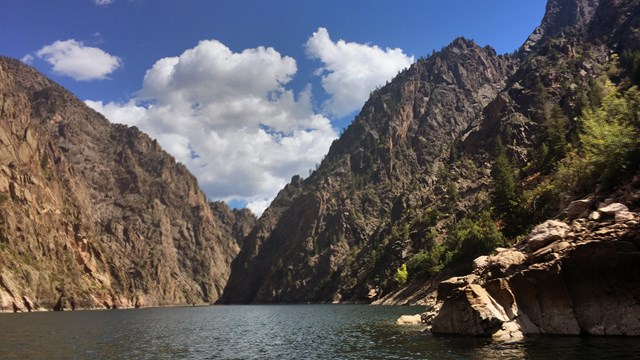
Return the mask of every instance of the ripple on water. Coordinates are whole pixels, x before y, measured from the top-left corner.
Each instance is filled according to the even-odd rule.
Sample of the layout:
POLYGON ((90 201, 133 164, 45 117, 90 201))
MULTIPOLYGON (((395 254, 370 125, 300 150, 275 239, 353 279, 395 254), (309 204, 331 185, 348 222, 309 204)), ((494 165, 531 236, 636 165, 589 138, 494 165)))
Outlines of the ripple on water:
POLYGON ((421 308, 354 305, 265 305, 261 306, 226 306, 57 313, 7 314, 0 316, 0 357, 10 359, 76 359, 99 358, 142 359, 552 359, 622 359, 640 358, 640 343, 637 339, 558 337, 536 337, 517 342, 499 343, 479 338, 453 337, 434 337, 421 331, 421 326, 397 326, 394 322, 400 315, 420 312, 421 308))

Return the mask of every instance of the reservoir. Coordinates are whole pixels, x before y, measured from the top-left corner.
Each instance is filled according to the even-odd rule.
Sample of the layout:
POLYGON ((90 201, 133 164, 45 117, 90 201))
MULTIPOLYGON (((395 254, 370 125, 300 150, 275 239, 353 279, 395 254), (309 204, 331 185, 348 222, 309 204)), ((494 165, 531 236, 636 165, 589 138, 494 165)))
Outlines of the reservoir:
POLYGON ((456 337, 435 337, 422 331, 422 326, 399 326, 394 322, 402 314, 414 314, 424 311, 422 307, 350 305, 246 305, 172 308, 156 308, 129 310, 0 314, 0 358, 5 359, 623 359, 640 358, 640 340, 633 338, 555 337, 537 336, 514 342, 496 342, 482 338, 456 337))

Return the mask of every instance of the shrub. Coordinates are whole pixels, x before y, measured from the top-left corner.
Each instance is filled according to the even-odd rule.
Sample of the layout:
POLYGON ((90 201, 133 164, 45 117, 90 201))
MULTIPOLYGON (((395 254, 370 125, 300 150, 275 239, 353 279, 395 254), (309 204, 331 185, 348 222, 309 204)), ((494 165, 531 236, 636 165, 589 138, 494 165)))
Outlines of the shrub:
POLYGON ((395 282, 399 285, 404 285, 408 278, 407 264, 403 264, 401 267, 396 270, 396 273, 394 277, 395 282))
POLYGON ((505 245, 505 239, 494 223, 487 211, 479 213, 476 219, 466 218, 456 224, 445 241, 447 250, 450 254, 451 263, 458 263, 469 262, 479 256, 487 254, 494 250, 496 247, 505 245))
POLYGON ((410 258, 406 265, 411 279, 425 280, 435 275, 442 270, 442 255, 444 254, 444 250, 442 246, 436 243, 435 242, 429 251, 421 251, 410 258))

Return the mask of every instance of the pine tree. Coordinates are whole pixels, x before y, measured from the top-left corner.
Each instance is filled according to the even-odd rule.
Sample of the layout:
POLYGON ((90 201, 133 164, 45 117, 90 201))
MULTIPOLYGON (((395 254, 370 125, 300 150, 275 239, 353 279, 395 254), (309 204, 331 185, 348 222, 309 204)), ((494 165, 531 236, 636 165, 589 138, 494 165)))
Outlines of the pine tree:
POLYGON ((520 205, 520 198, 517 192, 516 173, 507 155, 502 142, 498 139, 494 146, 495 161, 492 170, 492 183, 491 200, 493 208, 493 212, 504 224, 502 231, 507 237, 511 238, 521 234, 527 222, 523 215, 524 213, 520 205))

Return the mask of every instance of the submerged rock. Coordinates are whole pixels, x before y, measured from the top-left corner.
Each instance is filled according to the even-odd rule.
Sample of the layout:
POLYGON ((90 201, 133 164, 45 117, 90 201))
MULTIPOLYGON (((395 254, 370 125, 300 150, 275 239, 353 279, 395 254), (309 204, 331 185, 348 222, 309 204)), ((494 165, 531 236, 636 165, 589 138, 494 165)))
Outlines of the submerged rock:
POLYGON ((396 320, 396 324, 401 325, 421 325, 422 321, 421 314, 417 314, 415 315, 403 315, 399 318, 396 320))

